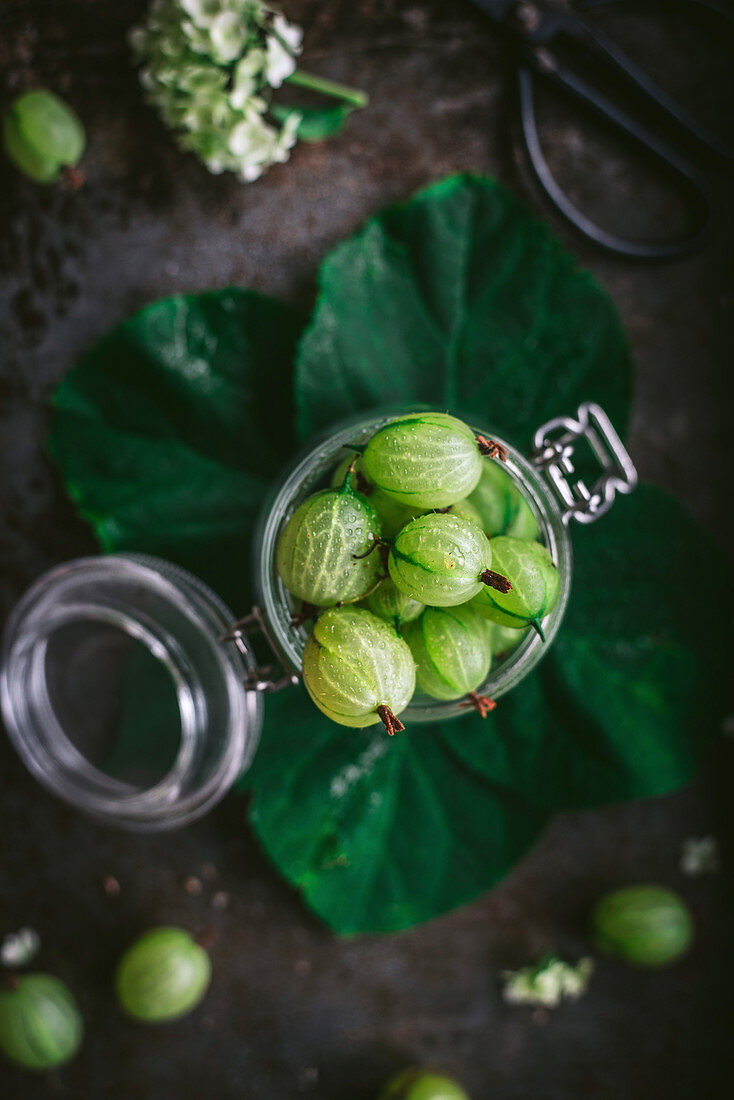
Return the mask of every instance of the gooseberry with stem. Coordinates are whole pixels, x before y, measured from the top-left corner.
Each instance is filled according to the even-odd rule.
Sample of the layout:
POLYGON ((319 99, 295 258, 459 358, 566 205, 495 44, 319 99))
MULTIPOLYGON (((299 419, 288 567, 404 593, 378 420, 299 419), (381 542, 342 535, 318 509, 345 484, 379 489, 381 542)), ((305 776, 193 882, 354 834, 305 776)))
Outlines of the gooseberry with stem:
POLYGON ((196 1007, 204 997, 211 980, 211 963, 206 948, 211 937, 208 931, 196 939, 182 928, 171 926, 160 926, 145 932, 130 946, 121 959, 115 977, 115 984, 119 1002, 127 1014, 145 1023, 161 1023, 184 1016, 196 1007))
POLYGON ((418 688, 435 699, 453 700, 469 696, 468 702, 485 715, 492 707, 492 701, 476 694, 476 690, 486 679, 490 670, 492 658, 490 642, 491 630, 488 623, 468 603, 460 606, 427 608, 419 618, 405 626, 403 635, 410 648, 416 664, 416 683, 418 688))
POLYGON ((549 551, 542 544, 509 536, 498 536, 490 540, 493 567, 509 580, 511 587, 506 593, 487 587, 474 597, 471 605, 484 617, 503 626, 520 629, 531 625, 543 639, 542 619, 556 606, 560 591, 560 577, 549 551))
POLYGON ((295 597, 317 607, 326 607, 346 602, 354 602, 364 597, 377 582, 380 564, 378 556, 369 553, 380 533, 379 521, 369 501, 352 487, 352 470, 348 469, 341 488, 321 490, 304 500, 290 518, 279 537, 276 554, 277 569, 285 586, 295 597))
POLYGON ((365 476, 387 495, 398 503, 423 509, 433 509, 446 507, 466 497, 478 483, 482 469, 482 455, 474 432, 462 421, 448 414, 430 411, 409 414, 392 420, 375 433, 365 447, 361 464, 365 476))
POLYGON ((0 1048, 10 1060, 28 1069, 45 1070, 60 1066, 74 1057, 82 1042, 84 1026, 76 1001, 66 984, 58 978, 46 973, 32 972, 23 975, 7 974, 0 981, 0 1048))
POLYGON ((667 965, 675 961, 689 949, 693 938, 693 924, 691 916, 683 900, 673 891, 657 885, 636 885, 613 891, 603 896, 595 907, 592 916, 592 925, 595 941, 602 950, 639 966, 654 967, 667 965))
POLYGON ((81 176, 75 169, 85 149, 86 139, 82 123, 72 109, 56 95, 46 89, 39 88, 23 93, 12 102, 5 115, 3 123, 3 137, 6 154, 18 169, 35 182, 51 183, 65 176, 71 186, 76 187, 81 183, 81 176))
POLYGON ((504 591, 509 588, 507 581, 492 568, 493 558, 490 542, 473 521, 447 513, 430 513, 412 520, 399 532, 390 549, 388 562, 390 575, 397 587, 407 595, 429 606, 449 606, 461 604, 475 596, 486 586, 497 586, 504 591))
POLYGON ((366 609, 345 606, 326 610, 320 615, 306 644, 303 657, 303 682, 314 703, 328 717, 339 724, 352 727, 364 727, 381 721, 390 735, 405 729, 397 716, 405 709, 415 689, 415 669, 410 649, 392 626, 366 609))

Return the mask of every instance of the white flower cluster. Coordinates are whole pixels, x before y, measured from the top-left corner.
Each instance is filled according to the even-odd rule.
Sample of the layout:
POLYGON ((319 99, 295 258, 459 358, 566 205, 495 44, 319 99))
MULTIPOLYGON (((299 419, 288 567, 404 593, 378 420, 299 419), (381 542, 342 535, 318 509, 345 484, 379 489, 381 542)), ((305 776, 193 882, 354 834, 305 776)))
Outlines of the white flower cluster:
POLYGON ((7 968, 21 967, 30 963, 40 951, 40 937, 34 929, 27 927, 22 927, 18 932, 6 934, 0 945, 0 963, 7 968))
POLYGON ((525 967, 515 971, 505 971, 502 976, 505 982, 503 997, 508 1004, 527 1004, 541 1006, 545 1008, 556 1008, 564 999, 576 1000, 584 993, 589 983, 594 966, 592 958, 581 958, 576 965, 566 962, 556 956, 550 955, 538 965, 525 967))
POLYGON ((720 859, 719 846, 716 837, 710 835, 699 838, 688 838, 683 843, 681 854, 680 867, 683 873, 692 876, 718 873, 720 869, 720 859))
POLYGON ((282 126, 268 117, 269 94, 294 72, 304 32, 261 0, 153 0, 145 24, 130 31, 130 43, 141 66, 140 79, 150 102, 158 108, 166 125, 179 132, 179 146, 196 153, 212 173, 234 171, 245 181, 255 181, 271 164, 286 161, 295 142, 300 116, 290 112, 282 126))

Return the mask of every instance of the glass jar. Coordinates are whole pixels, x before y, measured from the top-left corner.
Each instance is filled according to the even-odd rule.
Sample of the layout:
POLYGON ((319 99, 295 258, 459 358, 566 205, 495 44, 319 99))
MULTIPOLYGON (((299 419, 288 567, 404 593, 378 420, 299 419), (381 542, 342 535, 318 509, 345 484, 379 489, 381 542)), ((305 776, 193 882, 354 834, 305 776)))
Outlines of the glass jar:
POLYGON ((0 688, 3 714, 8 732, 27 768, 48 789, 76 807, 113 824, 144 832, 177 827, 203 815, 216 804, 248 765, 256 747, 262 722, 262 694, 243 690, 243 681, 255 667, 254 653, 244 642, 236 648, 220 642, 234 616, 215 594, 190 574, 154 556, 114 554, 74 560, 44 573, 26 593, 10 615, 4 634, 0 688))
MULTIPOLYGON (((290 624, 296 607, 277 574, 275 563, 278 534, 303 498, 327 483, 349 444, 362 443, 397 414, 395 410, 355 418, 336 427, 293 463, 263 505, 254 547, 256 606, 239 622, 217 596, 196 577, 162 560, 133 553, 79 559, 50 571, 37 580, 15 608, 5 628, 0 676, 0 701, 10 737, 29 770, 51 791, 84 811, 118 826, 145 831, 175 828, 202 815, 222 797, 249 765, 261 732, 264 695, 297 683, 308 631, 290 624), (259 629, 282 670, 279 674, 258 662, 250 635, 259 629)), ((504 660, 497 661, 479 692, 496 699, 518 684, 547 652, 562 622, 572 583, 571 519, 588 524, 609 509, 617 492, 629 493, 637 482, 634 467, 609 420, 597 405, 581 405, 575 418, 557 418, 537 430, 530 460, 477 418, 464 417, 476 432, 497 442, 508 452, 503 468, 526 499, 562 579, 559 601, 544 622, 545 642, 532 630, 504 660), (582 480, 571 481, 575 446, 583 437, 602 469, 590 490, 582 480)), ((406 725, 465 715, 459 702, 442 702, 417 693, 402 716, 406 725)))

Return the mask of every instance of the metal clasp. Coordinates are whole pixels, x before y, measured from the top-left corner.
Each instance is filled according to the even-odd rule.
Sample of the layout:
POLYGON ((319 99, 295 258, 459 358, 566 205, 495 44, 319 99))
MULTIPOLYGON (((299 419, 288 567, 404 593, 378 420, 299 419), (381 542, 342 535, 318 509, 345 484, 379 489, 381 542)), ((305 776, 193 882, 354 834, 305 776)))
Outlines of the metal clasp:
POLYGON ((576 420, 570 417, 559 417, 547 422, 535 432, 531 459, 534 465, 545 471, 558 498, 565 507, 561 517, 565 526, 573 519, 582 524, 590 524, 607 512, 613 504, 616 493, 628 494, 635 488, 638 479, 636 469, 620 438, 603 409, 595 403, 587 402, 579 406, 576 420), (602 468, 602 473, 589 490, 582 478, 570 483, 569 478, 576 472, 573 462, 575 445, 580 438, 586 439, 602 468))
POLYGON ((284 666, 284 674, 277 680, 272 679, 275 666, 258 666, 250 671, 244 681, 245 690, 267 693, 274 693, 286 687, 298 684, 300 677, 295 671, 288 672, 288 666, 283 662, 260 607, 254 607, 248 615, 232 624, 228 631, 219 637, 221 642, 233 642, 248 661, 252 659, 252 652, 245 644, 245 631, 249 628, 258 628, 262 634, 274 656, 284 666))

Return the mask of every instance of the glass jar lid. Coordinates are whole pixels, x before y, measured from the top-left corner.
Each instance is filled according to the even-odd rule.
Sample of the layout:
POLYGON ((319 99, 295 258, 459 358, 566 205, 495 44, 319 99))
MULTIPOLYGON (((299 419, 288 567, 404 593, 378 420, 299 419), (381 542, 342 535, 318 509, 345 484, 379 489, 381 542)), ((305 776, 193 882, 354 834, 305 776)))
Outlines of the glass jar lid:
POLYGON ((118 826, 147 831, 175 828, 201 816, 220 800, 249 764, 261 733, 263 704, 260 693, 244 690, 243 682, 257 664, 246 637, 235 646, 221 642, 234 617, 224 603, 196 577, 160 559, 142 555, 116 554, 78 559, 52 569, 39 578, 14 609, 5 629, 0 674, 0 697, 7 731, 26 766, 49 790, 81 809, 118 826))

